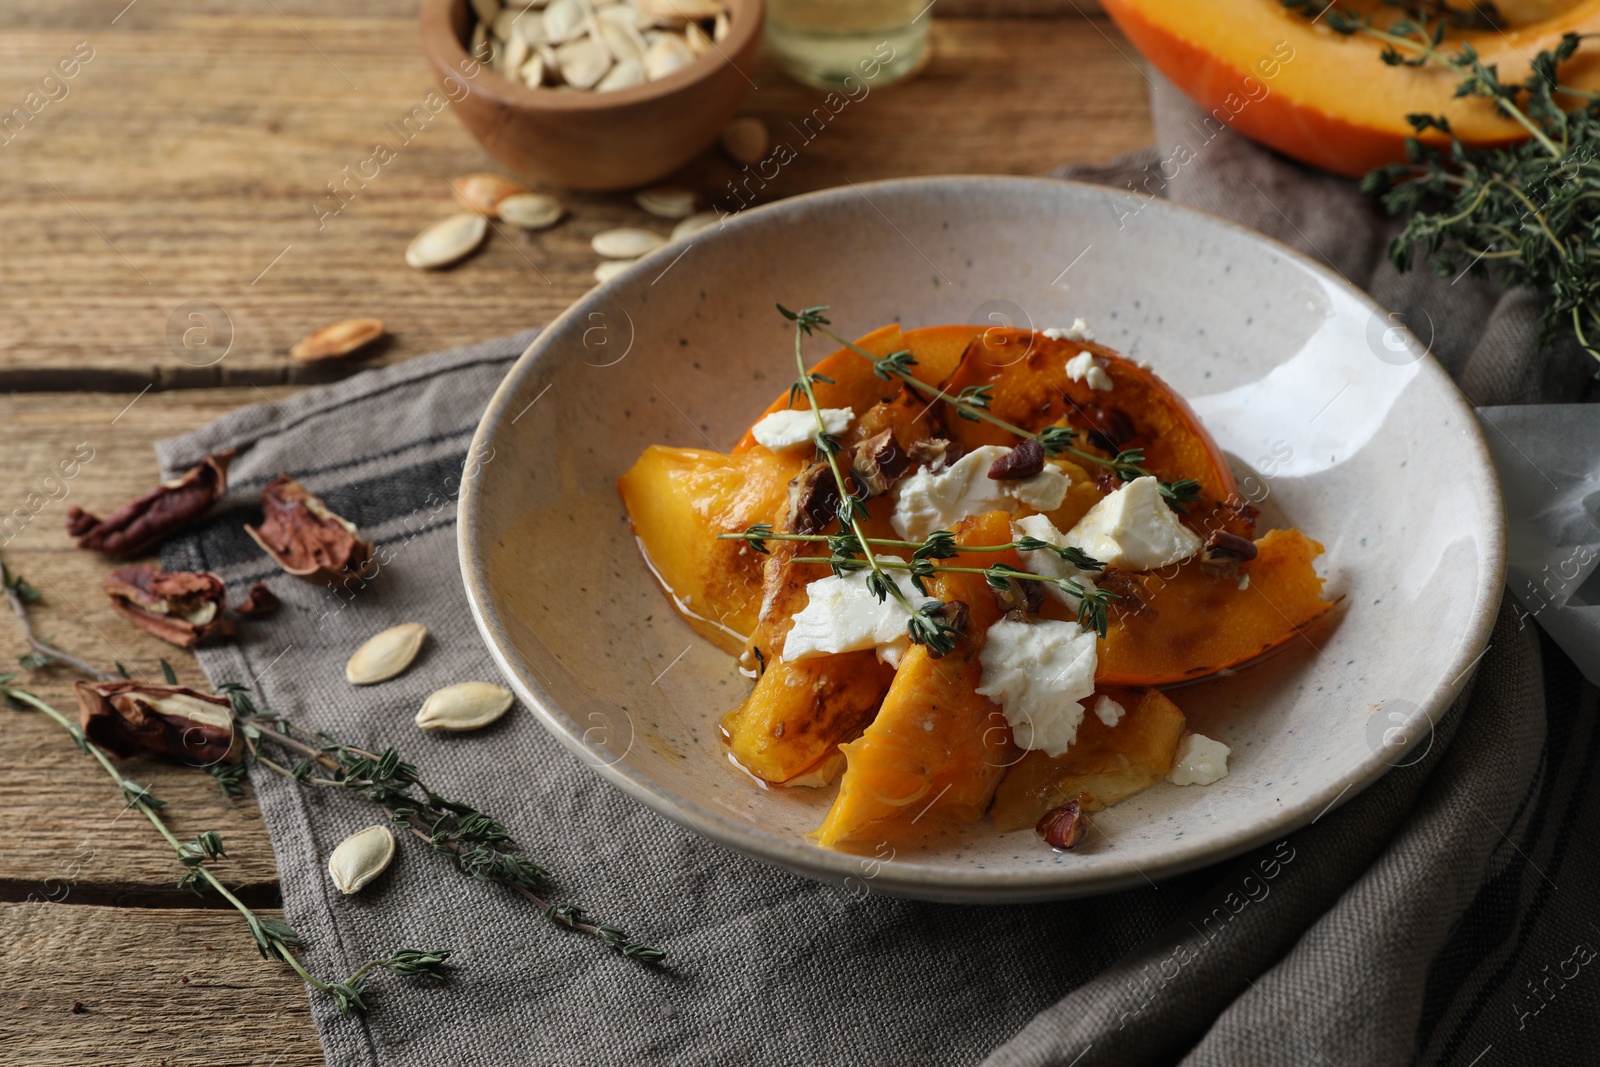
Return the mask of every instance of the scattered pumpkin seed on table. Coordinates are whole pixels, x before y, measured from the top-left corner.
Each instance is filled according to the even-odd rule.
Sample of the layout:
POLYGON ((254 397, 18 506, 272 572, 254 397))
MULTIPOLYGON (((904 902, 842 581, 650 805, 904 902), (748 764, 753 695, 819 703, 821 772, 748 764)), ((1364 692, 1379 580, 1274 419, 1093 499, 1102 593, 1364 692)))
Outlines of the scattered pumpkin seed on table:
POLYGON ((667 240, 658 234, 642 229, 625 227, 599 232, 591 239, 591 246, 596 253, 611 259, 628 259, 640 257, 664 245, 667 240))
POLYGON ((290 359, 306 362, 337 358, 350 353, 376 340, 384 334, 384 323, 380 320, 367 318, 347 320, 324 327, 308 335, 295 344, 289 351, 290 359))
POLYGON ((530 193, 528 189, 512 179, 493 173, 473 173, 450 180, 452 191, 457 201, 468 210, 492 218, 498 217, 498 205, 507 198, 530 193))
POLYGON ((429 730, 463 731, 476 730, 492 723, 502 717, 512 705, 514 698, 511 692, 503 687, 476 681, 455 684, 436 691, 429 696, 415 717, 417 727, 429 730))
POLYGON ((447 266, 458 261, 476 249, 486 237, 488 224, 485 216, 474 212, 453 215, 432 224, 416 236, 406 250, 405 259, 409 266, 419 269, 431 269, 447 266))
POLYGON ((666 219, 685 219, 694 213, 696 201, 695 195, 691 190, 680 187, 663 185, 642 190, 635 194, 633 199, 638 206, 649 214, 666 219))
POLYGON ((370 638, 350 657, 346 667, 346 678, 351 684, 370 685, 390 679, 405 671, 415 659, 427 634, 426 627, 418 623, 406 623, 382 631, 370 638))
POLYGON ((347 838, 333 850, 328 859, 328 871, 337 888, 345 895, 355 894, 375 879, 390 865, 396 850, 395 838, 387 827, 380 824, 361 830, 347 838))
POLYGON ((604 283, 615 277, 638 261, 637 259, 624 259, 620 260, 606 260, 597 265, 594 269, 593 275, 597 282, 604 283))
POLYGON ((536 193, 525 193, 509 197, 499 202, 498 209, 501 220, 527 230, 539 230, 553 225, 563 217, 564 209, 554 197, 536 193))

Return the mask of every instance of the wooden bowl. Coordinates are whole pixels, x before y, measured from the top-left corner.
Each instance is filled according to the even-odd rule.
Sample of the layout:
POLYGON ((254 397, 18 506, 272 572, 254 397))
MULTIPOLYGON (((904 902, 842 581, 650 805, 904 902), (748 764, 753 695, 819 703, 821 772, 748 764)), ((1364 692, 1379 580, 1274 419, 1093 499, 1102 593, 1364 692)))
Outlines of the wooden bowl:
POLYGON ((603 93, 531 88, 509 81, 469 55, 465 46, 473 21, 467 0, 423 0, 421 15, 422 48, 454 113, 491 155, 520 174, 573 189, 608 190, 638 187, 672 173, 710 146, 736 112, 752 84, 748 77, 759 41, 763 14, 761 0, 726 0, 732 32, 712 51, 667 77, 632 88, 603 93))

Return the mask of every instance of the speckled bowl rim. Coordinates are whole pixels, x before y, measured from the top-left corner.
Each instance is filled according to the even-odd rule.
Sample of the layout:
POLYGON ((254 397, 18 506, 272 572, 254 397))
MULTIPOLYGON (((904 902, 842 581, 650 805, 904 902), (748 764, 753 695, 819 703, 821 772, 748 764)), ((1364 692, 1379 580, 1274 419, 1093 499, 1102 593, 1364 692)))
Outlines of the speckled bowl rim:
MULTIPOLYGON (((873 880, 874 891, 911 898, 989 903, 1013 903, 1096 895, 1180 874, 1239 855, 1306 825, 1377 781, 1432 732, 1409 731, 1404 747, 1378 749, 1295 804, 1262 808, 1262 818, 1197 844, 1179 838, 1160 857, 1125 872, 1082 872, 1066 867, 1020 872, 930 867, 936 853, 910 864, 882 864, 873 880)), ((860 872, 861 858, 851 853, 826 851, 783 835, 762 831, 714 812, 645 779, 625 765, 602 760, 524 668, 489 595, 479 540, 480 479, 465 480, 458 506, 458 550, 471 613, 497 665, 519 695, 558 740, 616 786, 664 816, 719 843, 766 862, 837 884, 860 872)), ((1486 573, 1472 605, 1469 629, 1447 671, 1419 704, 1429 721, 1436 722, 1463 688, 1487 645, 1502 595, 1506 563, 1506 523, 1498 478, 1473 410, 1431 353, 1422 355, 1417 376, 1428 378, 1467 429, 1461 452, 1464 478, 1481 479, 1485 492, 1471 494, 1496 502, 1479 519, 1486 573)), ((859 202, 862 191, 901 195, 966 187, 968 196, 982 197, 997 185, 1104 192, 1104 187, 1064 180, 1003 176, 955 176, 878 181, 806 194, 742 212, 696 238, 718 243, 742 241, 747 233, 840 204, 859 202)), ((590 290, 553 321, 523 353, 491 398, 474 436, 471 454, 481 454, 520 408, 517 400, 523 383, 546 355, 551 341, 633 278, 658 270, 680 251, 669 245, 646 256, 617 277, 590 290)), ((1376 316, 1388 315, 1371 297, 1310 257, 1229 220, 1163 200, 1151 200, 1142 210, 1155 212, 1156 219, 1180 217, 1268 247, 1345 292, 1376 316)), ((1407 332, 1406 341, 1418 351, 1423 347, 1407 332)))

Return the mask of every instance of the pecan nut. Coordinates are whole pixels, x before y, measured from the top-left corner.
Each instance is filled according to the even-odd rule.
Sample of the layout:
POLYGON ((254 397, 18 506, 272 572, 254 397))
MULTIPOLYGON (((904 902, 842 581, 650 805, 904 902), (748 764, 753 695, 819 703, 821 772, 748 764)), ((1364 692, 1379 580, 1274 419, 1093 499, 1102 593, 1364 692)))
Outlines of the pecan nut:
POLYGON ((243 738, 235 728, 229 700, 182 687, 152 685, 137 681, 97 682, 79 681, 74 687, 80 710, 80 723, 87 738, 121 758, 147 752, 169 756, 194 764, 237 762, 243 754, 243 738))
POLYGON ((891 429, 885 429, 861 442, 856 448, 851 461, 851 470, 855 480, 868 497, 877 496, 887 492, 894 483, 910 467, 910 459, 897 443, 891 429))
POLYGON ((1208 573, 1225 576, 1235 573, 1239 565, 1255 558, 1258 550, 1254 543, 1242 537, 1226 531, 1217 530, 1210 533, 1201 549, 1200 560, 1202 568, 1208 573))
POLYGON ((79 548, 100 551, 112 556, 128 556, 140 554, 204 513, 225 494, 227 468, 236 453, 230 449, 206 457, 179 477, 164 483, 120 507, 102 519, 74 505, 67 510, 67 529, 79 548))
POLYGON ((329 510, 323 502, 288 475, 281 474, 263 489, 261 499, 264 517, 260 527, 246 525, 245 530, 286 573, 313 580, 324 578, 336 584, 346 585, 370 575, 375 563, 372 544, 361 538, 355 525, 329 510))
POLYGON ((1005 613, 1018 612, 1025 616, 1036 615, 1044 602, 1045 596, 1044 583, 1036 580, 1013 577, 1006 579, 1005 589, 990 587, 998 607, 1005 613))
POLYGON ((1052 848, 1070 850, 1086 836, 1088 825, 1087 815, 1082 811, 1079 799, 1074 799, 1047 812, 1036 825, 1036 831, 1052 848))
POLYGON ((232 608, 235 614, 250 618, 260 618, 269 615, 277 610, 280 605, 279 599, 263 581, 257 581, 249 589, 244 599, 232 608))
POLYGON ((166 572, 147 564, 113 571, 105 580, 104 588, 115 610, 137 626, 179 647, 190 648, 207 639, 233 635, 233 623, 223 617, 225 586, 220 578, 208 572, 166 572))
POLYGON ((1134 440, 1138 435, 1137 429, 1129 416, 1119 408, 1100 405, 1084 405, 1080 411, 1089 428, 1088 435, 1090 442, 1100 449, 1114 454, 1122 450, 1124 445, 1134 440))
POLYGON ((827 462, 819 461, 807 467, 789 483, 785 533, 819 534, 837 517, 841 496, 838 485, 827 462))
POLYGON ((909 459, 915 463, 926 466, 935 473, 958 461, 964 453, 965 449, 960 443, 937 437, 927 437, 914 442, 910 445, 907 451, 909 459))
POLYGON ((988 478, 995 480, 1021 480, 1030 478, 1042 472, 1045 460, 1044 450, 1038 441, 1031 439, 1025 439, 991 464, 987 474, 988 478))

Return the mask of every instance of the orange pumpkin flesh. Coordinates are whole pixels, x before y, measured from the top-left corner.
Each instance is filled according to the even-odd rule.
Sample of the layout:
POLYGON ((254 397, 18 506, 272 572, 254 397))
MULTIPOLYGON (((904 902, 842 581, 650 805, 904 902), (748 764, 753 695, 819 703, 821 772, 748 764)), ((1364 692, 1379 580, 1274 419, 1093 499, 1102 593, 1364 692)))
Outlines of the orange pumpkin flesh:
POLYGON ((1090 709, 1102 694, 1121 704, 1126 711, 1115 727, 1107 727, 1092 710, 1086 712, 1075 742, 1062 756, 1053 758, 1040 751, 1029 752, 1007 771, 996 793, 992 813, 996 829, 1005 832, 1032 827, 1050 810, 1076 798, 1084 811, 1096 811, 1112 805, 1162 780, 1170 771, 1187 720, 1170 698, 1155 690, 1099 689, 1085 706, 1090 709))
POLYGON ((717 541, 718 533, 742 530, 754 523, 771 522, 803 460, 799 456, 777 455, 763 448, 736 457, 699 449, 650 446, 617 484, 644 556, 679 613, 698 634, 730 654, 738 655, 747 636, 755 629, 761 597, 762 556, 740 541, 717 541))
MULTIPOLYGON (((1258 556, 1240 568, 1240 578, 1248 576, 1248 587, 1240 589, 1238 580, 1208 576, 1194 559, 1178 567, 1176 576, 1164 579, 1160 573, 1115 576, 1099 584, 1124 594, 1125 600, 1113 604, 1107 637, 1098 643, 1097 686, 1153 686, 1188 681, 1247 662, 1293 639, 1336 605, 1321 598, 1322 579, 1317 576, 1312 563, 1323 547, 1296 530, 1272 530, 1257 541, 1258 556), (1132 611, 1138 597, 1144 606, 1132 611)), ((1060 613, 1054 601, 1046 601, 1045 615, 1060 613)))
MULTIPOLYGON (((1413 131, 1404 116, 1411 113, 1443 114, 1464 143, 1488 147, 1524 140, 1526 132, 1483 99, 1454 99, 1459 77, 1443 67, 1387 66, 1378 59, 1384 45, 1366 36, 1345 37, 1284 8, 1278 0, 1103 0, 1103 8, 1151 63, 1210 114, 1203 131, 1207 140, 1225 125, 1304 162, 1347 176, 1359 176, 1376 166, 1405 159, 1404 141, 1413 131)), ((1441 46, 1448 53, 1469 41, 1507 85, 1527 78, 1530 58, 1557 45, 1563 33, 1600 31, 1600 0, 1573 3, 1502 3, 1497 6, 1513 25, 1507 30, 1460 31, 1441 46)), ((1586 46, 1560 71, 1563 85, 1600 89, 1600 56, 1586 46)), ((1399 13, 1368 3, 1343 5, 1349 10, 1379 10, 1380 25, 1399 13)), ((1442 145, 1446 140, 1430 130, 1431 140, 1442 145)))
POLYGON ((839 742, 856 735, 871 719, 894 679, 894 669, 878 661, 875 652, 868 650, 794 661, 770 661, 749 696, 738 708, 723 717, 723 731, 732 757, 746 770, 768 782, 783 783, 809 769, 831 753, 839 742))
MULTIPOLYGON (((1002 614, 982 575, 940 574, 927 584, 932 597, 965 602, 970 612, 965 635, 952 652, 939 659, 930 658, 924 646, 913 646, 905 655, 877 715, 859 739, 840 746, 849 760, 834 803, 814 838, 827 848, 868 833, 899 834, 916 825, 965 824, 981 818, 1015 749, 1001 708, 975 691, 983 676, 979 657, 986 631, 1002 614)), ((956 524, 957 543, 971 545, 1003 544, 1011 540, 1010 515, 992 511, 956 524)), ((1014 552, 961 554, 948 565, 983 568, 999 561, 1019 565, 1014 552)))

